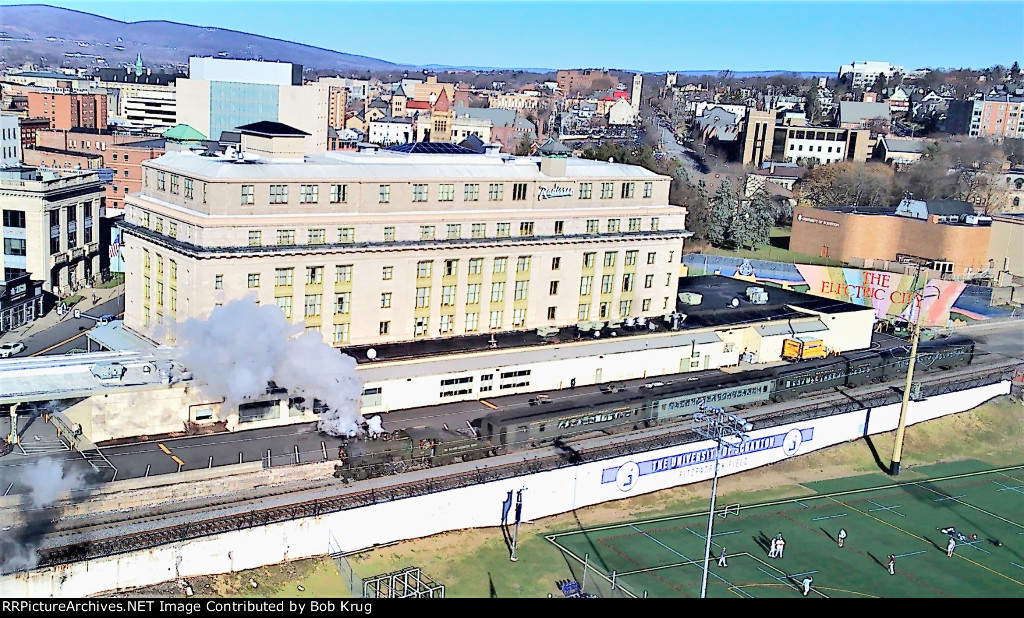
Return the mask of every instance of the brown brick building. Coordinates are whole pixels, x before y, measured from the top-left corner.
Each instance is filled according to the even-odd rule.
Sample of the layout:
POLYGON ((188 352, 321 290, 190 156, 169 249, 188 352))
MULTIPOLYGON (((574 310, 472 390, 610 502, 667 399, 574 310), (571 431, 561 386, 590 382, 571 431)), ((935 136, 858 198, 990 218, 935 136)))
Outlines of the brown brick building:
POLYGON ((895 215, 895 208, 869 212, 840 209, 829 210, 799 206, 794 210, 790 250, 849 262, 852 258, 895 260, 902 254, 925 258, 936 263, 933 267, 956 278, 983 271, 988 265, 988 249, 992 228, 987 226, 947 223, 941 223, 938 215, 932 215, 925 219, 895 215))
POLYGON ((70 93, 51 91, 28 91, 28 109, 30 117, 44 117, 50 119, 50 128, 65 130, 80 127, 96 129, 107 129, 107 93, 70 93))

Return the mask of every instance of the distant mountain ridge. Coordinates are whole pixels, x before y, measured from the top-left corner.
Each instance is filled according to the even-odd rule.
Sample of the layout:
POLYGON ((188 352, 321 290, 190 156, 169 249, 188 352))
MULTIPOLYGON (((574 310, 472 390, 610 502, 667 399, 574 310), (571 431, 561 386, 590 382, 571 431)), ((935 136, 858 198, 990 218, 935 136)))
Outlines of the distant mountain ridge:
POLYGON ((414 68, 381 60, 268 37, 220 28, 196 26, 166 21, 124 22, 80 11, 43 5, 0 5, 0 40, 3 44, 3 60, 9 66, 18 66, 26 62, 61 66, 64 60, 85 59, 91 67, 116 67, 133 63, 140 53, 148 66, 187 65, 189 56, 219 56, 234 58, 293 62, 312 69, 348 71, 384 71, 414 68), (94 57, 102 57, 107 63, 97 64, 94 57))

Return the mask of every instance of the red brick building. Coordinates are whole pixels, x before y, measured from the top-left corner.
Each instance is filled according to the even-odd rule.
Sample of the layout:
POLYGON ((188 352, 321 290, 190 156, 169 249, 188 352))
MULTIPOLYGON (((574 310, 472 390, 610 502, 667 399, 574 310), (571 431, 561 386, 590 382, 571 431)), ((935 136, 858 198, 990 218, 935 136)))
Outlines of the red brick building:
POLYGON ((68 93, 52 91, 28 91, 28 109, 30 117, 44 117, 49 119, 51 128, 66 130, 79 127, 105 130, 107 126, 107 93, 68 93))

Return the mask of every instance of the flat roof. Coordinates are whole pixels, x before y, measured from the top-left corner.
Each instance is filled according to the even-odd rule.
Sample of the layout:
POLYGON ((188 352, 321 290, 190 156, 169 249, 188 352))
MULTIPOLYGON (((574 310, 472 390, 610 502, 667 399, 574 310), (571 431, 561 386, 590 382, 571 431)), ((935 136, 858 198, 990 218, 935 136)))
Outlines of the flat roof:
POLYGON ((87 338, 95 342, 104 348, 114 351, 141 350, 158 347, 155 343, 126 328, 122 320, 114 320, 104 325, 98 326, 86 332, 87 338))
POLYGON ((168 152, 143 164, 163 169, 174 170, 205 178, 236 179, 343 179, 375 181, 382 180, 407 181, 411 179, 474 179, 478 178, 514 180, 580 180, 613 178, 651 180, 668 178, 638 166, 575 158, 567 158, 565 176, 555 179, 540 173, 540 157, 515 157, 508 155, 426 154, 398 152, 381 148, 375 152, 331 151, 326 153, 305 155, 303 162, 273 162, 262 160, 240 164, 236 159, 224 156, 203 156, 187 151, 168 152))

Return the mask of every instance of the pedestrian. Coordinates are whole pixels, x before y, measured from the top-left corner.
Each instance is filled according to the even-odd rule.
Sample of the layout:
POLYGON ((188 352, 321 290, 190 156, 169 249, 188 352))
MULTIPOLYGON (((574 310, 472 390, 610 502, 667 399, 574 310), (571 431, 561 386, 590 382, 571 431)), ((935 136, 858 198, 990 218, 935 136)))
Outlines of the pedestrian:
POLYGON ((784 539, 780 538, 776 540, 776 545, 777 557, 781 559, 783 556, 783 552, 785 543, 784 539))
POLYGON ((806 596, 809 594, 812 582, 813 582, 813 578, 808 575, 802 580, 803 588, 803 595, 806 596))
POLYGON ((844 542, 846 538, 847 534, 844 528, 841 528, 838 534, 838 547, 841 548, 844 546, 844 542))
POLYGON ((771 541, 769 554, 768 555, 769 558, 776 558, 778 553, 778 539, 774 537, 771 541))
POLYGON ((949 539, 947 546, 947 557, 951 557, 954 553, 955 548, 956 544, 956 540, 951 536, 949 539))
POLYGON ((895 564, 895 556, 890 554, 888 557, 889 561, 888 562, 888 568, 890 575, 894 575, 895 574, 894 570, 895 564))
POLYGON ((727 559, 726 548, 727 547, 723 546, 718 562, 718 567, 727 567, 727 559))

